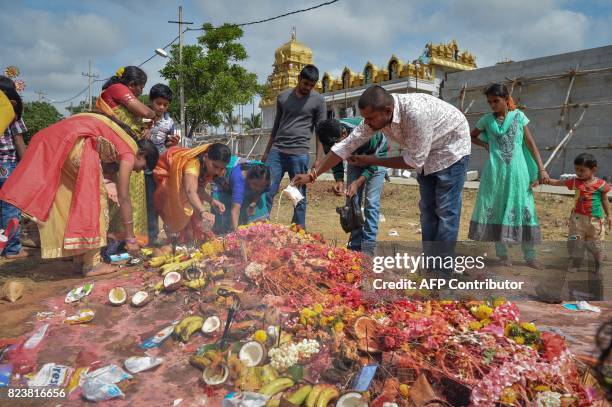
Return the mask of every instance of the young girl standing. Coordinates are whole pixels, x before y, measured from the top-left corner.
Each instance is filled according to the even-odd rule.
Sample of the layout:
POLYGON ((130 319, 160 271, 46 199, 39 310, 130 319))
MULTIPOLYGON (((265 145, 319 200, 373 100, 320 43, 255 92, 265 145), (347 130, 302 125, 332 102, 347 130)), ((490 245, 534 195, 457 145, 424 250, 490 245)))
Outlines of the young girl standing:
POLYGON ((523 254, 528 266, 539 269, 534 246, 541 238, 535 207, 532 185, 539 179, 544 184, 549 178, 544 168, 539 152, 527 126, 529 120, 515 105, 505 85, 493 84, 484 91, 492 111, 480 118, 471 134, 473 143, 486 149, 490 154, 482 172, 478 194, 470 225, 468 237, 473 240, 496 242, 496 253, 503 265, 508 266, 512 264, 508 256, 507 243, 521 243, 523 254))

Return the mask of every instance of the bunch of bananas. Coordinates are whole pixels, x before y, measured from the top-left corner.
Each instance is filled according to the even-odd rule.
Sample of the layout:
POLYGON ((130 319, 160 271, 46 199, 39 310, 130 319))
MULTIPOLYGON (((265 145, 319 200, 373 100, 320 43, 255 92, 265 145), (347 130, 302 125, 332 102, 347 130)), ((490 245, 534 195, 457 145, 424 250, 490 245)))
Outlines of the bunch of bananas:
POLYGON ((180 321, 174 328, 174 334, 177 338, 183 342, 187 342, 192 334, 201 329, 205 320, 200 316, 189 316, 180 321))

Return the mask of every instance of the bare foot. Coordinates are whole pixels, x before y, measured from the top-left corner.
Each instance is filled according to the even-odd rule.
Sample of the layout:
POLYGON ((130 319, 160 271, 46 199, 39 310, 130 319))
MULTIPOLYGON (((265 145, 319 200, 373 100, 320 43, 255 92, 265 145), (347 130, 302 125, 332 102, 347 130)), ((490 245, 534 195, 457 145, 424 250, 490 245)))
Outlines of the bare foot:
POLYGON ((30 255, 27 251, 23 250, 22 249, 19 253, 13 254, 7 254, 4 256, 8 259, 18 259, 27 257, 30 255))
POLYGON ((100 275, 109 274, 117 271, 120 270, 116 267, 106 263, 100 263, 92 269, 88 270, 83 270, 83 275, 86 277, 98 276, 100 275))

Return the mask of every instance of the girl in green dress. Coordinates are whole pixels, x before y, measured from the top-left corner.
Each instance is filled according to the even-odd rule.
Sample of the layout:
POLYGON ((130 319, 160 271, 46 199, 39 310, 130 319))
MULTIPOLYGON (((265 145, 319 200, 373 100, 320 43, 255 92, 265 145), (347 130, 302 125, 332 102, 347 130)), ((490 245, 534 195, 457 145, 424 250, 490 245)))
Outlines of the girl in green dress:
POLYGON ((541 236, 536 213, 532 187, 539 181, 545 183, 549 178, 543 164, 537 147, 527 127, 529 120, 514 104, 506 86, 501 84, 493 84, 484 91, 492 111, 480 118, 471 134, 473 143, 486 149, 489 153, 489 157, 482 171, 477 199, 470 224, 468 237, 473 240, 496 242, 496 253, 503 265, 508 266, 512 264, 508 256, 507 243, 521 243, 523 254, 528 266, 540 269, 535 253, 534 244, 539 243, 541 236))

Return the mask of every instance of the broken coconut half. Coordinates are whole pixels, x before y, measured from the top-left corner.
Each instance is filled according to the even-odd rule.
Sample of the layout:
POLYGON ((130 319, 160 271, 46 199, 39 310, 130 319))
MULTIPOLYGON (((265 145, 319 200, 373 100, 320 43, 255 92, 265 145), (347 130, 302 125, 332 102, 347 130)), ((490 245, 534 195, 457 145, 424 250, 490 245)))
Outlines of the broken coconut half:
POLYGON ((226 382, 228 378, 229 374, 229 368, 225 365, 221 365, 215 367, 209 366, 203 371, 202 378, 206 384, 212 386, 216 385, 220 385, 226 382))
POLYGON ((335 405, 338 407, 367 407, 368 404, 360 393, 356 392, 347 392, 340 396, 335 405))
POLYGON ((145 305, 150 301, 151 301, 152 297, 148 292, 144 291, 137 291, 133 296, 131 300, 131 304, 136 307, 141 307, 145 305))
POLYGON ((214 315, 207 318, 206 319, 203 324, 201 330, 203 334, 209 335, 213 334, 219 330, 221 326, 221 321, 219 317, 215 315, 214 315))
POLYGON ((113 287, 109 292, 108 297, 109 301, 112 305, 119 306, 125 304, 127 300, 127 291, 122 287, 113 287))
POLYGON ((238 357, 247 367, 254 367, 260 365, 264 360, 266 356, 266 351, 264 346, 260 343, 256 341, 249 341, 243 345, 240 349, 238 357))
POLYGON ((180 286, 180 285, 182 278, 181 274, 177 272, 171 271, 173 272, 168 272, 164 277, 163 282, 164 290, 169 292, 177 290, 180 286))

